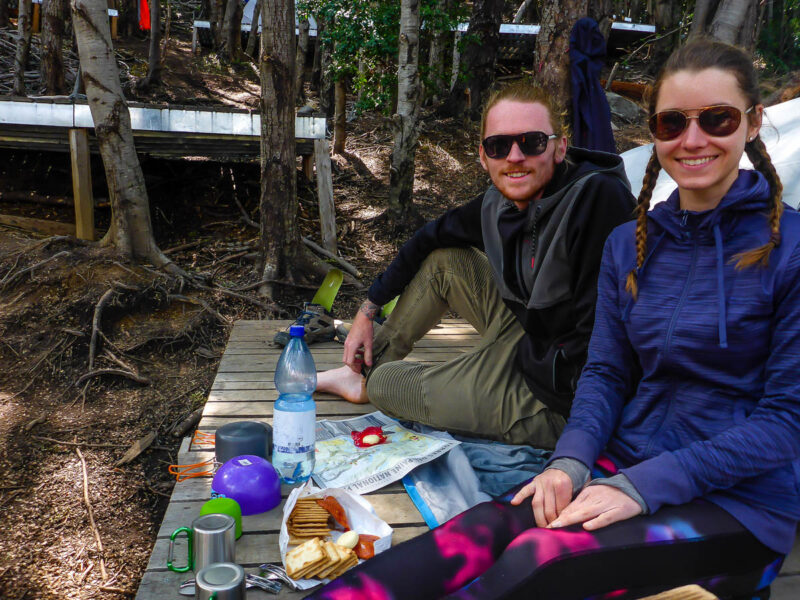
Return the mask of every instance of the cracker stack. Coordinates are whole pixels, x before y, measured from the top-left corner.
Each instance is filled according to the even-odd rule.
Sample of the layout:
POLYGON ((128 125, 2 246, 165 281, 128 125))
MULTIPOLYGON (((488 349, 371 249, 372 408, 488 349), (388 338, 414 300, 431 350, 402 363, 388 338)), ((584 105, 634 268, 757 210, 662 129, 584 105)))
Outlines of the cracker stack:
POLYGON ((353 550, 315 537, 290 550, 286 555, 286 572, 293 579, 309 578, 334 579, 356 564, 358 560, 353 550))
POLYGON ((299 498, 292 512, 287 520, 287 529, 290 536, 289 545, 301 544, 317 537, 325 538, 329 536, 331 531, 328 525, 330 514, 326 509, 318 505, 314 498, 299 498))

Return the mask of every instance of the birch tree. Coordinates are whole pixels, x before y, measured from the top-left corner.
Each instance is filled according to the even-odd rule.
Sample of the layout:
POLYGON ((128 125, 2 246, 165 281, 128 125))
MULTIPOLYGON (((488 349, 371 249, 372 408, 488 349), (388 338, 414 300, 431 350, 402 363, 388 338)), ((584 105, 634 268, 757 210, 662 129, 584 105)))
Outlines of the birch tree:
POLYGON ((419 0, 402 0, 401 8, 398 69, 398 93, 397 112, 393 117, 394 141, 390 171, 389 210, 398 221, 408 216, 412 211, 412 200, 415 166, 415 154, 418 138, 419 110, 421 89, 418 66, 419 58, 419 0))
POLYGON ((18 38, 14 62, 14 79, 13 94, 19 96, 26 96, 26 87, 24 77, 25 70, 27 66, 31 40, 31 26, 32 4, 31 0, 19 0, 18 9, 18 38))
POLYGON ((44 95, 57 95, 64 94, 67 89, 64 71, 64 62, 62 52, 62 45, 65 26, 68 15, 68 5, 67 0, 44 0, 42 5, 43 21, 41 38, 42 42, 42 49, 40 69, 44 95))
POLYGON ((145 261, 176 275, 186 274, 161 252, 154 239, 144 178, 134 145, 129 111, 123 96, 116 60, 112 48, 106 1, 102 0, 72 0, 72 17, 83 79, 108 185, 112 211, 112 222, 100 245, 114 245, 120 254, 133 260, 145 261))

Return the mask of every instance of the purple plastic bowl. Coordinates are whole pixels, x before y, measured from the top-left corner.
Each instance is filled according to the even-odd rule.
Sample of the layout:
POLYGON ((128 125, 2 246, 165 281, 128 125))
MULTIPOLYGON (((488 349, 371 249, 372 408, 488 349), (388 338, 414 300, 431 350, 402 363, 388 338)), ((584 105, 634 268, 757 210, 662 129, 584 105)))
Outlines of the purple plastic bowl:
POLYGON ((223 464, 217 471, 212 482, 211 497, 227 497, 236 500, 241 507, 242 515, 251 515, 269 511, 280 503, 281 497, 280 480, 277 472, 270 462, 263 458, 253 455, 243 455, 232 458, 223 464))

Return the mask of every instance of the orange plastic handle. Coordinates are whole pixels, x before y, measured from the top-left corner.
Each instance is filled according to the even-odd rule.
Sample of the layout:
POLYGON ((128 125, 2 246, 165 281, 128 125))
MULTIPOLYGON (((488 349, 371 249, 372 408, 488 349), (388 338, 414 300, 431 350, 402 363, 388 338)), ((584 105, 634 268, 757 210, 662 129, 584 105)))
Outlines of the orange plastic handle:
POLYGON ((213 466, 214 464, 214 459, 208 459, 208 460, 198 463, 187 465, 171 465, 167 468, 169 473, 176 476, 176 480, 179 482, 195 477, 213 476, 214 472, 213 466), (204 470, 197 470, 204 467, 211 467, 204 470))

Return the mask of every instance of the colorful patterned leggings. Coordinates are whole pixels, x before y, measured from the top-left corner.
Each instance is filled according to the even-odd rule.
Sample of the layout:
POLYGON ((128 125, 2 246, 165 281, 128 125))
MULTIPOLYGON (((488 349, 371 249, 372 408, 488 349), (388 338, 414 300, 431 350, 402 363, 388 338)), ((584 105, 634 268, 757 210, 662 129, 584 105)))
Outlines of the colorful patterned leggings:
POLYGON ((764 546, 725 511, 706 501, 697 500, 683 506, 661 508, 657 513, 623 521, 590 533, 577 526, 558 529, 536 528, 528 500, 516 507, 498 500, 478 505, 437 528, 370 559, 307 597, 319 600, 419 600, 431 598, 485 599, 508 598, 555 600, 611 598, 615 600, 637 598, 694 582, 724 599, 769 598, 769 585, 778 572, 784 557, 764 546))

